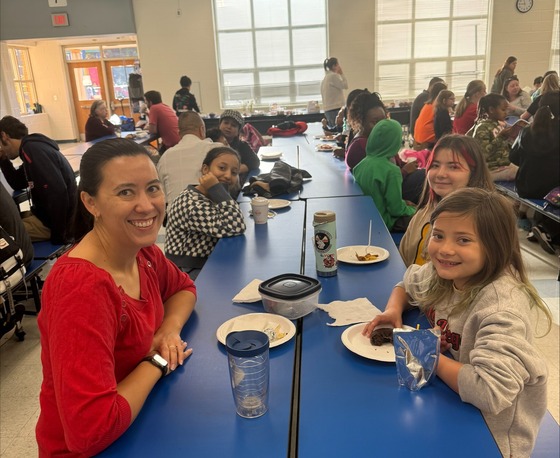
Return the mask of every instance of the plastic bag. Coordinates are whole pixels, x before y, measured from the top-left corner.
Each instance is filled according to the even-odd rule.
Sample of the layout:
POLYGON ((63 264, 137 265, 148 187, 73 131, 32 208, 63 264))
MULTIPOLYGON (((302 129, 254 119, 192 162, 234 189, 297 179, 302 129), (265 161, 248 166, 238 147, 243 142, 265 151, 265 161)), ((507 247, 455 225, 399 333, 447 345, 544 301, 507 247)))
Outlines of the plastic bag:
POLYGON ((399 385, 404 386, 413 391, 418 391, 428 383, 436 370, 439 358, 441 330, 435 329, 414 330, 397 328, 393 332, 393 339, 399 385))

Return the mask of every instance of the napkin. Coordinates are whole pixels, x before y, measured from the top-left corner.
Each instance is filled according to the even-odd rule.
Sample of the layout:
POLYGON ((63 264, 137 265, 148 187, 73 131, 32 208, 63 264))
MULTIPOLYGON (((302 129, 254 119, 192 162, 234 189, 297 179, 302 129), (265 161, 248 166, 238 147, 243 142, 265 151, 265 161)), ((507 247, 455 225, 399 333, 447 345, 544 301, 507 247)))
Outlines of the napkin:
POLYGON ((262 280, 254 279, 237 294, 232 300, 232 302, 237 303, 249 303, 256 302, 261 300, 261 296, 258 290, 259 285, 262 283, 262 280))
POLYGON ((330 317, 334 319, 335 323, 327 323, 328 326, 344 326, 352 324, 371 321, 374 317, 382 313, 379 309, 372 304, 367 298, 358 298, 350 301, 334 301, 328 304, 318 304, 317 307, 328 313, 330 317))

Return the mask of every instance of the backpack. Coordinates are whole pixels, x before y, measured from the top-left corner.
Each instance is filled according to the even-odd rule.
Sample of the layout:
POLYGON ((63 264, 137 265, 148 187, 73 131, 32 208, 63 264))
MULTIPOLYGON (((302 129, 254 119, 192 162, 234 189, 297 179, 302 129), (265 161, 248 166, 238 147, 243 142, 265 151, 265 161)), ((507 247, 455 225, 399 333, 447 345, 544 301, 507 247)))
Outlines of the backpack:
POLYGON ((14 304, 12 293, 12 289, 18 285, 24 278, 26 270, 23 260, 23 253, 9 234, 0 225, 0 337, 9 332, 15 325, 17 338, 22 341, 25 334, 22 328, 21 323, 25 309, 22 304, 14 304), (7 305, 5 298, 7 298, 7 305))
POLYGON ((268 129, 267 133, 272 136, 290 137, 295 135, 304 133, 307 129, 307 123, 302 121, 295 121, 297 122, 290 121, 286 121, 279 124, 268 129))
POLYGON ((254 126, 247 122, 243 127, 240 137, 240 139, 248 143, 253 151, 256 153, 258 152, 261 146, 266 146, 268 143, 254 126))

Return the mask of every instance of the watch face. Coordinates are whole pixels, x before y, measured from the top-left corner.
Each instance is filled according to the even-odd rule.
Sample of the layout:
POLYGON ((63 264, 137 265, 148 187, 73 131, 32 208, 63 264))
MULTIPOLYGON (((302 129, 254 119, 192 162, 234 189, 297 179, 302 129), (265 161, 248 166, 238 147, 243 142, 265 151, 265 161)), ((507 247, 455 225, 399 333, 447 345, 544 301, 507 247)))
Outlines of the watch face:
POLYGON ((168 364, 167 362, 163 357, 158 354, 154 354, 153 359, 154 361, 162 367, 166 368, 168 364))
POLYGON ((524 13, 528 12, 531 9, 533 5, 533 0, 517 0, 516 3, 516 8, 517 8, 519 12, 524 13))

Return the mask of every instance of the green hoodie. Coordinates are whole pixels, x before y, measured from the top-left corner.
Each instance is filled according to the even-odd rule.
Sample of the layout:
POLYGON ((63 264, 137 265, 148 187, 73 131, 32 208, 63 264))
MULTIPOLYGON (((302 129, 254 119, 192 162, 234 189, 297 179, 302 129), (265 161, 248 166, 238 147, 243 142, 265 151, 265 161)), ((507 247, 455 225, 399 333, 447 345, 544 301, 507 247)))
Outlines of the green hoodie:
POLYGON ((385 119, 376 124, 369 136, 366 148, 366 156, 353 170, 353 174, 365 195, 371 196, 388 229, 391 230, 397 219, 403 216, 412 215, 416 212, 415 208, 406 204, 402 198, 402 175, 400 169, 392 160, 399 150, 402 144, 402 128, 397 121, 390 119, 385 119))

